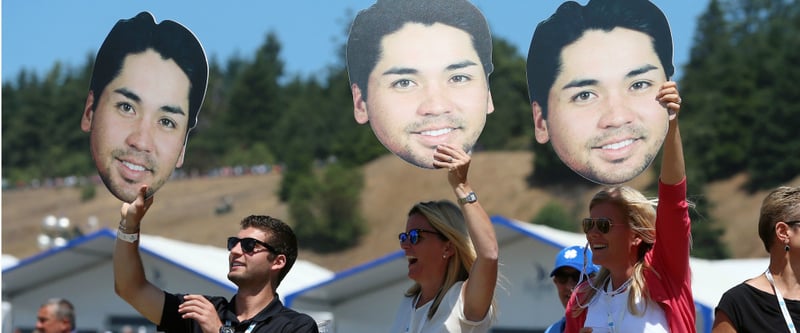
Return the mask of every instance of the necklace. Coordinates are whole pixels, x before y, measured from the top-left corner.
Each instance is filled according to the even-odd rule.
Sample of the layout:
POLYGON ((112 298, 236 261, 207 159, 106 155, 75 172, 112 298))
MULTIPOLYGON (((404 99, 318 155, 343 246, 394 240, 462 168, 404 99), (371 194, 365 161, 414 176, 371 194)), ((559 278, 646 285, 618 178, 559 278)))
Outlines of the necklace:
POLYGON ((606 288, 602 289, 602 292, 608 296, 612 297, 619 294, 623 293, 627 290, 630 285, 632 281, 632 278, 628 278, 621 286, 616 289, 610 292, 609 292, 605 290, 611 287, 612 287, 611 281, 609 277, 606 283, 608 283, 606 288))

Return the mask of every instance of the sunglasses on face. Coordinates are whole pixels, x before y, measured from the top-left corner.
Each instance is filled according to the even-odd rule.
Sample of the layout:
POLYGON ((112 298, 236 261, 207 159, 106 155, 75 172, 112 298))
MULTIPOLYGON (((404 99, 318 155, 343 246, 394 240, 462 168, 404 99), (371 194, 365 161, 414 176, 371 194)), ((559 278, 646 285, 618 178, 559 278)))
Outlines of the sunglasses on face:
POLYGON ((596 225, 598 230, 599 231, 604 234, 608 233, 613 224, 609 218, 602 217, 600 218, 584 218, 582 222, 583 231, 588 234, 596 225))
POLYGON ((553 277, 554 281, 559 284, 566 284, 571 281, 575 282, 576 283, 579 281, 581 272, 567 273, 557 272, 553 277))
POLYGON ((436 234, 441 237, 441 233, 434 231, 422 229, 416 228, 418 229, 412 229, 407 232, 400 233, 398 236, 401 244, 408 240, 413 245, 417 244, 420 239, 420 233, 424 232, 436 234))
POLYGON ((243 252, 248 253, 253 253, 255 249, 256 244, 260 244, 270 252, 276 254, 280 253, 273 247, 262 241, 252 238, 247 238, 229 237, 227 243, 227 248, 230 252, 236 245, 236 244, 241 243, 241 247, 243 252))

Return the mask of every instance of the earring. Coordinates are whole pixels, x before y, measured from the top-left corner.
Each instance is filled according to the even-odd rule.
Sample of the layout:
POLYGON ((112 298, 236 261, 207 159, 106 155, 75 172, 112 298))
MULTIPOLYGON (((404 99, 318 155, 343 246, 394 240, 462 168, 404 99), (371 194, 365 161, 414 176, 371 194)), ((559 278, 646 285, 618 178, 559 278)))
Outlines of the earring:
POLYGON ((790 247, 787 243, 784 248, 786 252, 789 252, 790 251, 790 247))
MULTIPOLYGON (((447 259, 447 256, 444 254, 443 253, 442 259, 447 259)), ((786 247, 788 248, 788 246, 786 247)), ((786 250, 788 251, 788 249, 786 250)))

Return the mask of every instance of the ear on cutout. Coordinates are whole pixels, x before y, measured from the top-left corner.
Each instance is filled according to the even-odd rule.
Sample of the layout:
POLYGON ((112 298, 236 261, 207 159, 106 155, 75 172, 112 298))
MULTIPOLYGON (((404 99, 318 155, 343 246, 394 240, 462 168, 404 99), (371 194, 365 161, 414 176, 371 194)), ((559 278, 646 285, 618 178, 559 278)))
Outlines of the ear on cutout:
POLYGON ((354 107, 354 117, 357 122, 362 125, 367 123, 369 119, 367 111, 366 101, 361 97, 363 96, 361 90, 356 83, 351 85, 351 89, 354 107))
POLYGON ((547 121, 544 117, 542 109, 538 102, 535 101, 531 103, 534 126, 535 138, 540 144, 548 143, 549 139, 549 135, 547 125, 547 121))
POLYGON ((187 142, 186 141, 188 138, 188 132, 187 135, 185 139, 184 145, 182 146, 180 154, 176 162, 176 168, 180 168, 183 164, 184 163, 184 159, 186 147, 187 142))
POLYGON ((495 108, 493 102, 491 91, 490 91, 488 95, 487 114, 490 114, 494 112, 495 108))
POLYGON ((89 91, 86 99, 83 113, 81 119, 81 129, 85 132, 90 132, 92 128, 93 110, 95 101, 94 99, 93 92, 89 91))

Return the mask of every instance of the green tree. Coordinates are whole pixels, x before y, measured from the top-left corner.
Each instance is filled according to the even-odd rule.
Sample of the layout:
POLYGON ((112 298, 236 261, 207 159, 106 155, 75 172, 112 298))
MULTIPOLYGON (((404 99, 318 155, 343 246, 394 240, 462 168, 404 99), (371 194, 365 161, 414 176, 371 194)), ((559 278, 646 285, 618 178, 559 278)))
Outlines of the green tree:
MULTIPOLYGON (((721 237, 725 231, 712 217, 710 213, 713 207, 712 203, 706 200, 705 194, 705 185, 708 183, 701 181, 704 173, 698 170, 698 166, 694 164, 686 157, 687 179, 687 198, 692 204, 689 210, 691 225, 692 244, 691 255, 695 257, 709 259, 726 259, 730 257, 730 250, 727 245, 723 242, 721 237)), ((658 193, 658 179, 655 179, 649 186, 649 191, 653 193, 658 193)), ((662 161, 660 155, 654 162, 653 170, 660 170, 662 161)), ((689 144, 684 139, 684 150, 689 144)))
POLYGON ((340 164, 334 163, 328 165, 320 179, 310 176, 299 179, 292 189, 289 202, 290 213, 299 242, 302 247, 323 253, 338 251, 356 245, 366 230, 365 222, 358 212, 361 191, 363 187, 363 176, 358 169, 344 167, 340 164))
POLYGON ((770 188, 786 182, 797 176, 800 159, 795 152, 800 140, 786 125, 799 121, 797 100, 800 95, 791 85, 800 78, 800 71, 796 65, 800 55, 796 33, 800 20, 796 1, 762 0, 712 0, 706 12, 700 17, 689 62, 680 83, 684 104, 681 117, 687 144, 687 162, 695 165, 688 167, 697 172, 693 179, 705 181, 725 179, 737 173, 746 172, 751 176, 748 188, 752 190, 770 188))
POLYGON ((525 59, 512 44, 505 40, 496 37, 493 42, 493 57, 494 71, 490 77, 490 87, 495 111, 487 116, 486 124, 476 146, 476 150, 522 150, 529 149, 533 138, 533 124, 531 110, 527 95, 527 83, 525 75, 526 65, 525 59))
POLYGON ((709 203, 699 198, 699 196, 690 196, 689 200, 694 202, 696 207, 690 210, 692 243, 691 254, 693 257, 709 259, 725 259, 730 258, 730 250, 726 244, 721 240, 724 233, 724 229, 720 228, 714 220, 709 218, 707 213, 710 207, 709 203))
POLYGON ((320 143, 319 137, 326 137, 326 132, 333 129, 326 128, 319 117, 316 117, 316 101, 319 97, 319 88, 313 85, 309 86, 301 78, 295 78, 284 90, 289 104, 283 107, 285 111, 280 119, 275 120, 274 130, 279 144, 274 146, 278 157, 286 168, 279 192, 281 200, 286 201, 291 198, 292 192, 296 191, 295 186, 305 186, 301 181, 312 176, 312 165, 320 143))
POLYGON ((568 212, 560 203, 553 201, 546 204, 537 214, 532 220, 531 223, 535 224, 544 225, 557 229, 572 232, 576 232, 576 226, 575 217, 568 213, 568 212))
MULTIPOLYGON (((239 71, 245 62, 235 55, 223 66, 213 57, 209 62, 209 78, 205 98, 198 116, 197 126, 190 132, 185 155, 183 169, 190 173, 203 173, 220 166, 245 162, 241 155, 247 155, 247 151, 242 151, 230 140, 226 139, 235 135, 236 127, 228 126, 226 123, 230 100, 230 86, 234 83, 239 71), (228 160, 224 160, 227 156, 228 160)), ((264 152, 270 148, 261 145, 252 148, 260 153, 255 156, 270 155, 264 152)), ((261 159, 260 163, 267 162, 261 159)))
POLYGON ((533 152, 533 168, 532 172, 527 178, 528 186, 543 186, 547 187, 562 186, 585 185, 588 181, 569 168, 558 156, 555 152, 550 142, 544 144, 534 143, 531 148, 533 152))
MULTIPOLYGON (((277 136, 274 130, 283 115, 285 102, 282 96, 282 89, 278 82, 283 74, 284 63, 279 57, 281 46, 275 33, 268 33, 262 46, 258 49, 252 62, 243 65, 232 85, 228 107, 225 113, 224 122, 226 138, 216 138, 226 141, 228 155, 224 158, 226 162, 242 153, 250 153, 253 144, 260 142, 267 145, 270 151, 275 151, 275 146, 281 144, 283 138, 277 136)), ((277 155, 279 161, 284 156, 277 155)))
POLYGON ((347 72, 343 66, 330 67, 325 87, 322 92, 325 103, 323 107, 329 126, 336 129, 328 141, 329 153, 344 165, 355 166, 360 166, 380 156, 387 154, 388 152, 374 135, 369 125, 361 125, 356 122, 353 116, 353 102, 347 72))
POLYGON ((702 167, 692 169, 699 172, 691 178, 702 183, 706 180, 724 179, 742 170, 751 149, 751 132, 743 126, 751 122, 752 112, 744 111, 752 108, 747 101, 737 98, 751 89, 752 71, 744 65, 744 56, 742 50, 732 43, 733 38, 731 26, 726 20, 723 6, 716 0, 712 0, 707 10, 699 19, 694 41, 684 76, 679 85, 684 102, 681 113, 681 124, 686 146, 687 163, 693 163, 702 167))
POLYGON ((34 72, 21 71, 14 82, 3 82, 3 117, 3 167, 6 171, 3 176, 14 182, 65 176, 88 173, 92 168, 91 159, 88 153, 88 136, 80 130, 80 118, 83 111, 88 90, 88 80, 93 62, 90 56, 85 65, 77 70, 56 63, 41 80, 34 72))
POLYGON ((756 73, 755 88, 750 97, 758 108, 754 110, 754 120, 751 127, 753 151, 758 158, 747 157, 747 170, 751 177, 748 186, 751 190, 774 188, 791 180, 800 174, 800 158, 797 154, 800 141, 793 126, 800 123, 800 92, 795 85, 800 76, 800 38, 796 37, 800 29, 800 9, 796 1, 764 1, 755 3, 760 6, 752 9, 752 16, 760 18, 764 13, 768 13, 768 19, 761 18, 758 32, 748 40, 748 49, 753 50, 753 56, 750 60, 750 66, 757 68, 756 73))

